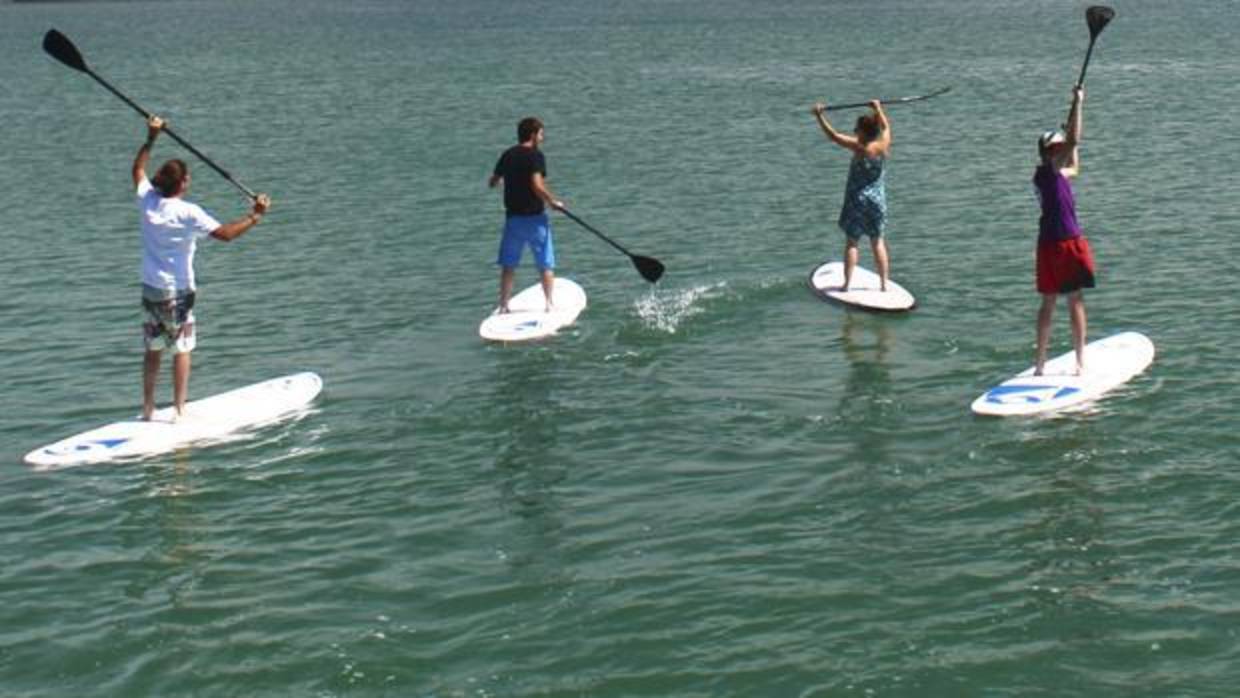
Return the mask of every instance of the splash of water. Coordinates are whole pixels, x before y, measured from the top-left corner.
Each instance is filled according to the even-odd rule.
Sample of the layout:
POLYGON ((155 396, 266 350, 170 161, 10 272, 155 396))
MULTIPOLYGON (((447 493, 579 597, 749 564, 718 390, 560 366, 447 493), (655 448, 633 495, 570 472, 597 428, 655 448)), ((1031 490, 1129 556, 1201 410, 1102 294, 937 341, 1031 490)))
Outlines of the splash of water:
POLYGON ((635 308, 643 323, 648 328, 674 335, 687 319, 704 312, 703 301, 719 296, 726 286, 726 282, 719 282, 714 284, 704 285, 683 289, 661 291, 652 288, 650 293, 634 302, 635 308))

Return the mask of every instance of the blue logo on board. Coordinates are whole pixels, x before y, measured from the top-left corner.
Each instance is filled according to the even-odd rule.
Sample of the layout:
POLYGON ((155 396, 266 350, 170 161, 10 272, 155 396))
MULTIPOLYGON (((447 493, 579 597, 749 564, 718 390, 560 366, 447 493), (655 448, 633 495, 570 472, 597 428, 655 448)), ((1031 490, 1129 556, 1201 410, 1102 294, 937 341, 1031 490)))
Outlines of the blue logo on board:
POLYGON ((533 320, 528 320, 514 325, 512 329, 516 332, 537 331, 542 323, 542 319, 535 319, 533 320))
POLYGON ((112 439, 102 439, 75 444, 59 448, 45 448, 44 453, 51 455, 59 455, 70 452, 80 452, 93 450, 100 447, 107 449, 113 449, 129 441, 129 438, 116 438, 112 439))
POLYGON ((990 403, 1004 404, 1021 403, 1036 403, 1054 401, 1081 391, 1079 388, 1068 386, 1040 385, 1003 385, 988 391, 986 401, 990 403))

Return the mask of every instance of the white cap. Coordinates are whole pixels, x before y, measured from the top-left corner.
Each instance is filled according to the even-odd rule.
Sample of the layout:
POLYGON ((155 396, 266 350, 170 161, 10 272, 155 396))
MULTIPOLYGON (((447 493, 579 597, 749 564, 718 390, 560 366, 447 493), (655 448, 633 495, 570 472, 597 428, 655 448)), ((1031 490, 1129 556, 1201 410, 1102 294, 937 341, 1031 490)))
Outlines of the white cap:
POLYGON ((1066 134, 1061 130, 1056 129, 1044 132, 1039 139, 1039 147, 1046 148, 1057 144, 1066 143, 1066 134))

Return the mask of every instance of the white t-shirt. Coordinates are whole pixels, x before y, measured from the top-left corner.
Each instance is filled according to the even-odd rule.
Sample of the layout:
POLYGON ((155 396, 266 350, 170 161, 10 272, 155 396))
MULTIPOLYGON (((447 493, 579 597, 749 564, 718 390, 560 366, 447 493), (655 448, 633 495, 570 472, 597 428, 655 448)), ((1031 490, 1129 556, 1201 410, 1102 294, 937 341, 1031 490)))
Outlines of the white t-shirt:
POLYGON ((197 240, 207 236, 222 225, 197 205, 178 198, 164 198, 145 177, 136 189, 137 203, 141 213, 140 225, 143 239, 142 281, 146 286, 173 291, 195 291, 193 261, 197 240))

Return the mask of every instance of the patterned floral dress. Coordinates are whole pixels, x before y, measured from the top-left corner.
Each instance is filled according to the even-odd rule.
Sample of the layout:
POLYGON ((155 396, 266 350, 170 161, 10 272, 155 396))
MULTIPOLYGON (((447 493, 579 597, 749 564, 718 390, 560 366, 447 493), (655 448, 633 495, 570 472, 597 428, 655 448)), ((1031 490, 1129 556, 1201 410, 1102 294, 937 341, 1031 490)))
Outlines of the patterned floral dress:
POLYGON ((850 239, 859 239, 863 234, 875 238, 883 235, 887 214, 887 206, 885 188, 885 158, 854 157, 851 162, 844 200, 838 221, 838 225, 850 239))

